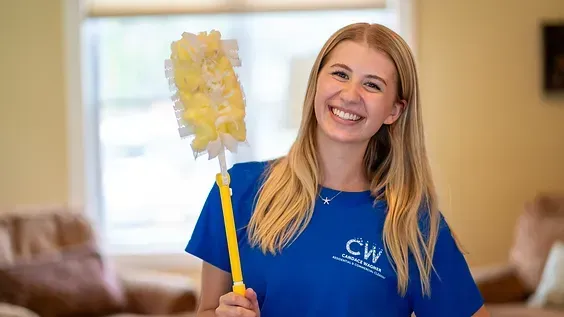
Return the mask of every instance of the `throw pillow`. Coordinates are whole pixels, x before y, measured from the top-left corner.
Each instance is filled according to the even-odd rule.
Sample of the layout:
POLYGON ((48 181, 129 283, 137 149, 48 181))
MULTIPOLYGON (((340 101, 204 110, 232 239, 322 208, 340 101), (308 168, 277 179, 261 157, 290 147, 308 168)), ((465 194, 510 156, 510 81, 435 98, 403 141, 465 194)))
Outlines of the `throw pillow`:
POLYGON ((125 305, 126 297, 118 278, 107 266, 101 255, 92 246, 84 246, 71 251, 67 251, 58 255, 53 255, 0 268, 0 301, 28 308, 43 317, 81 316, 106 314, 122 312, 125 305))
POLYGON ((564 311, 564 241, 556 241, 552 246, 546 263, 543 272, 540 283, 535 292, 530 298, 528 302, 529 306, 533 307, 558 309, 564 311))

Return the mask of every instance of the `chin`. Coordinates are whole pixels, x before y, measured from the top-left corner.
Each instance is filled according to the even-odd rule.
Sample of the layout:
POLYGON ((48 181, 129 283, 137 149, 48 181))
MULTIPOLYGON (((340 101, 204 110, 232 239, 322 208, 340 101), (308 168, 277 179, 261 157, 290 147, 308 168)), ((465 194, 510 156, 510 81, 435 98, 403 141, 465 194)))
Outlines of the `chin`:
POLYGON ((366 144, 370 139, 370 137, 366 137, 357 133, 354 133, 350 131, 345 131, 341 129, 329 128, 321 126, 318 126, 318 133, 320 133, 322 137, 327 139, 336 143, 340 143, 349 145, 360 144, 366 144))

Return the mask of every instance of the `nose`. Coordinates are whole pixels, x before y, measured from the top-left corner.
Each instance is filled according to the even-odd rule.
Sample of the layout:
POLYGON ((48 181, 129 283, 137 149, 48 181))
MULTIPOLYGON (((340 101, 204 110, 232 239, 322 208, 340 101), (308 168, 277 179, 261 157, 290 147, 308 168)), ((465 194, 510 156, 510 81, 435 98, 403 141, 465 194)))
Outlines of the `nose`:
POLYGON ((356 103, 360 102, 360 98, 361 98, 360 94, 357 89, 356 85, 355 85, 351 83, 351 84, 346 85, 341 92, 340 96, 343 102, 346 103, 356 103))

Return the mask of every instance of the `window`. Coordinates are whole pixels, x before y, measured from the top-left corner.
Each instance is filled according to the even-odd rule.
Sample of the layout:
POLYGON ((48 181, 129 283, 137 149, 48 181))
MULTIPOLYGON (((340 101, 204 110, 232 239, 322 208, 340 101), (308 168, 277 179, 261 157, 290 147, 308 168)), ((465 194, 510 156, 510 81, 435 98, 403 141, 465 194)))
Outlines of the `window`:
POLYGON ((82 57, 83 103, 96 109, 96 115, 86 120, 95 120, 94 128, 98 159, 97 194, 98 216, 106 237, 110 251, 131 253, 160 252, 182 252, 219 169, 217 159, 209 161, 204 156, 194 160, 188 141, 179 138, 164 70, 164 61, 169 55, 170 43, 179 38, 182 33, 219 29, 224 38, 238 39, 243 66, 237 69, 247 97, 247 113, 248 145, 241 148, 237 154, 228 155, 229 166, 236 162, 267 159, 285 155, 296 135, 307 78, 316 55, 326 39, 338 28, 355 21, 368 21, 382 23, 394 29, 398 28, 397 13, 391 9, 360 9, 332 11, 314 10, 303 11, 238 13, 194 13, 177 15, 111 16, 88 17, 82 24, 82 57))

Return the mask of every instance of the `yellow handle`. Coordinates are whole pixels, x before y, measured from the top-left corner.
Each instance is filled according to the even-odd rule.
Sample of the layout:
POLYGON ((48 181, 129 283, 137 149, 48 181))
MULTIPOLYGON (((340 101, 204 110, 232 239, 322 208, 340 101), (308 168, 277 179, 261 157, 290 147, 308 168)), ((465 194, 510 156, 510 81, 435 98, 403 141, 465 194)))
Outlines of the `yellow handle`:
POLYGON ((221 173, 216 174, 216 182, 219 186, 222 208, 225 228, 229 254, 232 275, 233 283, 233 292, 244 296, 245 292, 245 287, 243 280, 238 245, 232 205, 229 185, 223 183, 223 178, 221 173))

